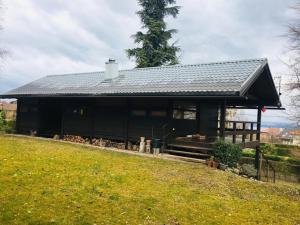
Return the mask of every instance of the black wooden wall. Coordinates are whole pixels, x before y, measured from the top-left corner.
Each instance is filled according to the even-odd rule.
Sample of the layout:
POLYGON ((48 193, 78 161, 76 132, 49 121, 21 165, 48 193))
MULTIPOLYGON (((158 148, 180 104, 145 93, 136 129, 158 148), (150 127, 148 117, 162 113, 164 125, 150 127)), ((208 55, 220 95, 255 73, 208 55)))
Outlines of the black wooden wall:
POLYGON ((29 99, 18 99, 17 129, 19 133, 28 134, 32 131, 36 130, 38 135, 50 137, 56 134, 62 134, 77 135, 89 137, 100 137, 118 140, 137 140, 143 136, 147 138, 162 138, 165 126, 165 132, 168 132, 174 128, 174 135, 178 136, 182 136, 199 133, 204 135, 213 136, 217 136, 218 121, 218 102, 204 101, 192 99, 141 98, 64 98, 49 98, 29 99), (187 103, 195 106, 195 119, 173 118, 174 106, 187 103))

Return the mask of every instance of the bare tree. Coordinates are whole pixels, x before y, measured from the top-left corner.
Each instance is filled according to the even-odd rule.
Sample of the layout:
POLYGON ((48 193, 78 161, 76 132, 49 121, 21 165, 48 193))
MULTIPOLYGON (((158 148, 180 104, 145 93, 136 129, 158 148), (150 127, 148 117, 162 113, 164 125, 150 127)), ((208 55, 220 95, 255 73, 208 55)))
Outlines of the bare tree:
POLYGON ((292 8, 293 10, 296 14, 296 19, 290 24, 288 28, 289 28, 287 36, 289 41, 290 47, 290 51, 291 55, 290 62, 288 65, 291 71, 291 76, 289 79, 288 86, 291 105, 290 103, 290 110, 292 118, 293 119, 297 121, 298 126, 300 126, 300 1, 293 7, 292 8))

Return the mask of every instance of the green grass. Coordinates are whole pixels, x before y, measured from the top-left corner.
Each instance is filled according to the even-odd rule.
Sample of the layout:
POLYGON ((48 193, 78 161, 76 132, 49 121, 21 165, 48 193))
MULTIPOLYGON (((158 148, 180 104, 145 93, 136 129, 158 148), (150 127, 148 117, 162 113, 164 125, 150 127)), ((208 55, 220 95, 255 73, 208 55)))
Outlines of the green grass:
POLYGON ((201 165, 182 163, 99 150, 87 147, 49 141, 0 136, 0 224, 30 224, 34 225, 57 224, 76 224, 80 225, 89 224, 223 224, 300 224, 300 187, 295 185, 275 184, 257 182, 248 180, 229 173, 213 170, 201 165))

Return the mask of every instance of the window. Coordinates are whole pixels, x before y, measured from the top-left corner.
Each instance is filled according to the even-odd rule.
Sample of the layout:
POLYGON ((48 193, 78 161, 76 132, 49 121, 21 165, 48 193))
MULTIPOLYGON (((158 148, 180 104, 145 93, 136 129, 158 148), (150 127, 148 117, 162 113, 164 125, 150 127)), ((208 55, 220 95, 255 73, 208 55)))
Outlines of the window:
POLYGON ((181 110, 174 110, 173 113, 173 118, 176 119, 183 119, 184 115, 183 117, 183 111, 181 110))
POLYGON ((184 117, 182 117, 186 120, 196 120, 196 112, 192 111, 184 111, 184 117))
POLYGON ((151 117, 166 117, 167 116, 167 112, 163 110, 154 110, 156 111, 151 111, 150 114, 151 117))
POLYGON ((131 114, 133 115, 131 116, 144 117, 146 116, 146 110, 132 110, 131 114))
POLYGON ((173 115, 173 119, 190 120, 196 120, 196 105, 191 103, 187 103, 186 102, 182 103, 175 103, 174 106, 173 115))

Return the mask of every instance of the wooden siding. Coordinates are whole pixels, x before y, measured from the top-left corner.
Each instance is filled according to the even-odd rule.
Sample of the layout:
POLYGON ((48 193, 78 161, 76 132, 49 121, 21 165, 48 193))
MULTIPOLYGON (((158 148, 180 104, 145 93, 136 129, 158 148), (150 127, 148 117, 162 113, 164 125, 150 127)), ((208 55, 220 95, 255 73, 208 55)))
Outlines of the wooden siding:
POLYGON ((38 101, 32 100, 20 100, 18 101, 17 118, 17 132, 21 134, 30 134, 32 130, 33 131, 37 131, 39 128, 39 112, 35 110, 34 109, 38 107, 38 101))
POLYGON ((165 133, 175 129, 174 135, 178 136, 182 136, 199 133, 210 136, 216 136, 218 123, 218 102, 203 102, 192 100, 181 100, 181 102, 190 102, 197 107, 196 113, 197 115, 195 119, 173 119, 173 100, 156 98, 157 99, 128 99, 119 99, 115 98, 105 99, 57 99, 53 98, 51 99, 39 99, 27 101, 19 101, 19 108, 23 105, 30 107, 35 106, 39 109, 35 112, 24 113, 18 110, 18 132, 30 134, 30 130, 36 130, 39 135, 52 136, 55 134, 61 134, 78 135, 88 137, 100 137, 119 140, 137 140, 142 136, 149 138, 163 138, 165 125, 165 133), (138 111, 143 115, 135 115, 134 111, 138 111))

